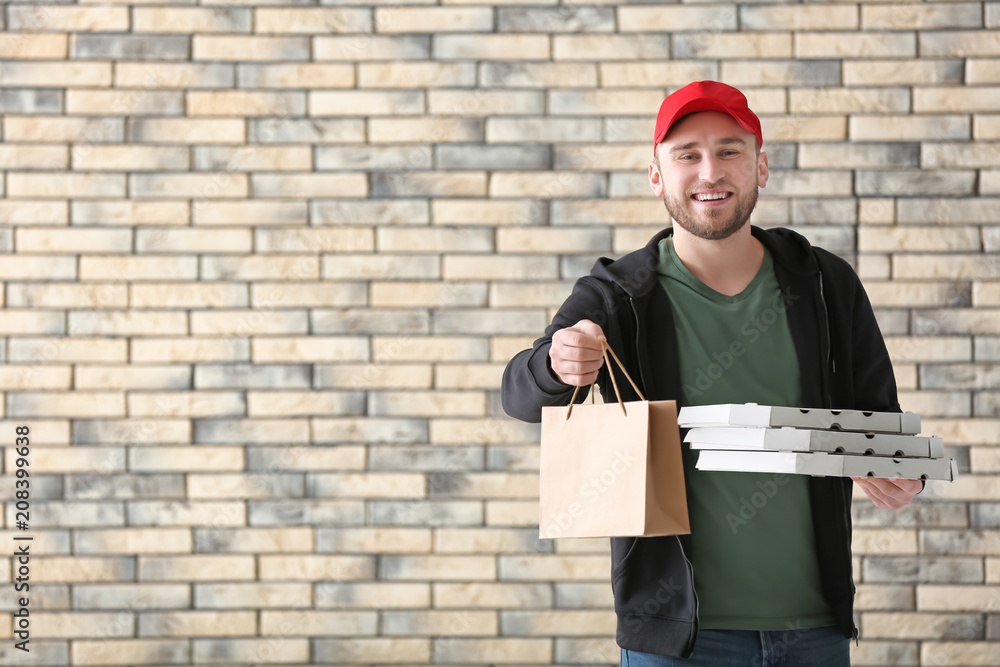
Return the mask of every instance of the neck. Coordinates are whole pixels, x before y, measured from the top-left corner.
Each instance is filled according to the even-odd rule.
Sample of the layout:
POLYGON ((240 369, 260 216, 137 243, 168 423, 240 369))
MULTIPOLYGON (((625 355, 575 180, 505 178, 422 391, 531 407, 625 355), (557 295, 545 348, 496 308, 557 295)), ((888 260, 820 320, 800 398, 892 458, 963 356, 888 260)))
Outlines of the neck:
POLYGON ((756 275, 763 261, 764 255, 763 245, 752 236, 749 221, 737 232, 726 239, 718 240, 706 240, 694 235, 675 224, 673 236, 673 246, 678 257, 691 273, 709 287, 718 292, 731 296, 742 292, 756 275))

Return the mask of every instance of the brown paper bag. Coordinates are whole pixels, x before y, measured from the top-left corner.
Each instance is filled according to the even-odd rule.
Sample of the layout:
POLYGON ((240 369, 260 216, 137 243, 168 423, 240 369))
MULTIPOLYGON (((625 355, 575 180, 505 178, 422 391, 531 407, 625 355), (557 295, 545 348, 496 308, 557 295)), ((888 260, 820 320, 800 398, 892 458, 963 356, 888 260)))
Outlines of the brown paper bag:
POLYGON ((540 476, 540 519, 539 534, 541 538, 574 537, 652 536, 690 533, 675 401, 646 401, 615 354, 611 354, 642 400, 623 403, 607 355, 610 350, 605 344, 605 359, 619 403, 574 405, 578 389, 574 393, 569 406, 549 406, 542 409, 540 476))

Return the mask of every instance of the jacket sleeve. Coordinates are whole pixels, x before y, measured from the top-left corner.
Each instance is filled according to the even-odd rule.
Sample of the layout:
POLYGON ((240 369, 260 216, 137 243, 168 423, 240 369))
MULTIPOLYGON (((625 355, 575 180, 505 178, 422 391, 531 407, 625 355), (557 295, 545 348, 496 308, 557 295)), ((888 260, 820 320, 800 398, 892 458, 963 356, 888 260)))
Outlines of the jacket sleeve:
MULTIPOLYGON (((562 305, 545 331, 543 336, 534 341, 532 348, 524 350, 513 357, 507 365, 502 377, 501 396, 503 409, 510 416, 527 422, 540 423, 542 407, 552 405, 565 405, 569 403, 574 387, 563 383, 552 370, 549 359, 552 335, 560 329, 572 326, 584 318, 601 325, 607 335, 608 308, 597 279, 587 276, 578 280, 571 295, 562 305)), ((586 397, 589 389, 581 386, 578 401, 586 397)))
POLYGON ((852 341, 853 348, 852 353, 855 402, 860 409, 888 412, 901 412, 892 363, 868 297, 858 277, 852 272, 855 284, 853 310, 854 318, 854 335, 852 341))

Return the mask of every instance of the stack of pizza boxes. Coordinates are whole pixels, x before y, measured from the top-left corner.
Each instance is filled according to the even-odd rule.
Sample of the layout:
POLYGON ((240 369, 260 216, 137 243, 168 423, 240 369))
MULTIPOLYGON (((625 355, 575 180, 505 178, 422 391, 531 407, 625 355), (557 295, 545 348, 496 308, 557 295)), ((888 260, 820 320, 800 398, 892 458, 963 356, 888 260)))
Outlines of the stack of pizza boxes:
POLYGON ((766 472, 851 477, 872 477, 954 481, 959 477, 954 459, 945 459, 942 440, 935 436, 920 436, 920 415, 913 413, 890 413, 766 406, 754 404, 721 404, 683 407, 678 414, 679 427, 689 429, 684 440, 692 449, 700 450, 696 468, 701 470, 766 472))

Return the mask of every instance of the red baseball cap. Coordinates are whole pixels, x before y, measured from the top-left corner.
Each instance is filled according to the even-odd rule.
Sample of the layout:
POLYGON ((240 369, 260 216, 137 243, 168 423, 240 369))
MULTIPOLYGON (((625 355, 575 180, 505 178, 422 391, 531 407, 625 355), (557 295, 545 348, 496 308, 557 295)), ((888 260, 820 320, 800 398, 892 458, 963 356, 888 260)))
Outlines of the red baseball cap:
POLYGON ((730 115, 744 130, 755 135, 760 147, 763 142, 760 120, 749 107, 745 96, 737 89, 726 84, 714 81, 698 81, 689 84, 671 94, 661 103, 656 122, 654 138, 654 156, 656 146, 662 142, 672 125, 688 114, 701 111, 718 111, 730 115))

